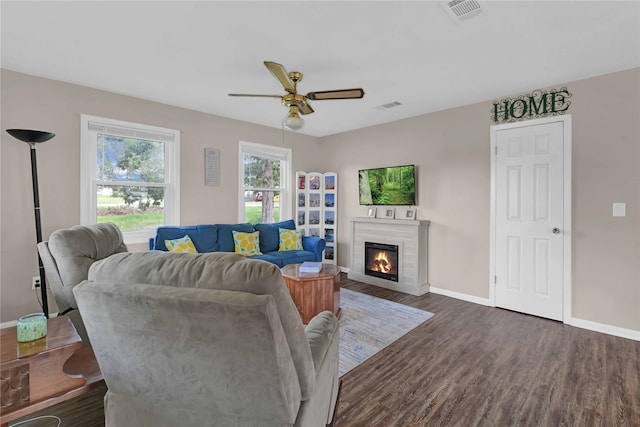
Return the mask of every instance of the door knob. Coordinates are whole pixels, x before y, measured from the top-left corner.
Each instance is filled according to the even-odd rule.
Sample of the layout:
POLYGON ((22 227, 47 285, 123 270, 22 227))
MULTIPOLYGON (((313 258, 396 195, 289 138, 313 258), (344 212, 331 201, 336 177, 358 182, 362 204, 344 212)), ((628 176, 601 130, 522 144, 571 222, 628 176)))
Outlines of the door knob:
POLYGON ((560 233, 560 229, 558 228, 553 228, 552 231, 553 234, 558 234, 560 233))

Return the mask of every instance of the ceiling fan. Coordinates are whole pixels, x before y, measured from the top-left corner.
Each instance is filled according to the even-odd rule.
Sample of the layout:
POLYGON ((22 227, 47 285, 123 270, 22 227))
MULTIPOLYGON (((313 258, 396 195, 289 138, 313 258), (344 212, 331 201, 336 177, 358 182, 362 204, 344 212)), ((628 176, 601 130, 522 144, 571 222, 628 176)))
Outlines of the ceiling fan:
POLYGON ((291 130, 299 130, 304 124, 304 120, 299 116, 310 114, 314 112, 313 108, 309 105, 309 100, 356 99, 363 98, 365 91, 361 88, 310 92, 305 95, 297 94, 297 83, 302 80, 303 74, 299 72, 287 72, 282 65, 274 62, 264 61, 264 64, 267 68, 280 83, 288 94, 282 95, 240 94, 229 94, 229 96, 246 97, 265 97, 280 98, 282 103, 289 108, 289 112, 282 121, 283 126, 291 130))

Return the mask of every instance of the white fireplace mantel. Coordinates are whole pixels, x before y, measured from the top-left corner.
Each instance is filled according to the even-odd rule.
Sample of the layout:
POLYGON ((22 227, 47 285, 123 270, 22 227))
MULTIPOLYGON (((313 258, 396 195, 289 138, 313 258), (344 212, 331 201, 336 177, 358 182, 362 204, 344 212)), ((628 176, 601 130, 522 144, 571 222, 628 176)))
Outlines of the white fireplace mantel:
POLYGON ((415 295, 422 295, 429 292, 427 251, 428 247, 428 227, 431 221, 425 220, 383 219, 367 217, 356 217, 350 219, 351 253, 349 278, 355 280, 390 289, 415 295), (365 274, 364 257, 364 241, 397 245, 399 258, 398 282, 371 276, 365 274))

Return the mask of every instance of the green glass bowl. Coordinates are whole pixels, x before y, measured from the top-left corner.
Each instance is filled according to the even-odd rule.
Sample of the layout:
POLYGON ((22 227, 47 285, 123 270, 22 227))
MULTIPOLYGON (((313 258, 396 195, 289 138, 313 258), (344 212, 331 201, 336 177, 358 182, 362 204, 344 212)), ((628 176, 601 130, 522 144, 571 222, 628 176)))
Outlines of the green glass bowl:
POLYGON ((36 340, 46 336, 47 332, 47 319, 43 313, 34 313, 19 318, 17 325, 17 342, 27 342, 36 340))

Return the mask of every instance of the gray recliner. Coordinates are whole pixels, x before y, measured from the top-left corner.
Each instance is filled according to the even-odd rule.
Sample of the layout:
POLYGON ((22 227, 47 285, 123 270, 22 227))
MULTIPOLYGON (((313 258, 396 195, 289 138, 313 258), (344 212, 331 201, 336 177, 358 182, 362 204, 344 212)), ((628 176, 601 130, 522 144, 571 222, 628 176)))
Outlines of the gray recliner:
POLYGON ((191 254, 158 252, 138 252, 113 255, 92 265, 87 280, 73 289, 99 365, 109 390, 105 396, 105 426, 285 426, 320 427, 332 422, 339 391, 338 361, 338 319, 329 311, 320 313, 304 326, 277 266, 264 261, 248 260, 238 254, 222 253, 191 254))
POLYGON ((95 262, 117 253, 126 252, 127 248, 123 241, 123 236, 119 228, 114 223, 104 223, 88 226, 75 226, 53 232, 48 241, 39 243, 38 250, 43 263, 48 284, 51 288, 59 310, 59 315, 68 315, 86 347, 90 344, 87 334, 72 291, 77 284, 87 279, 90 266, 95 262))

